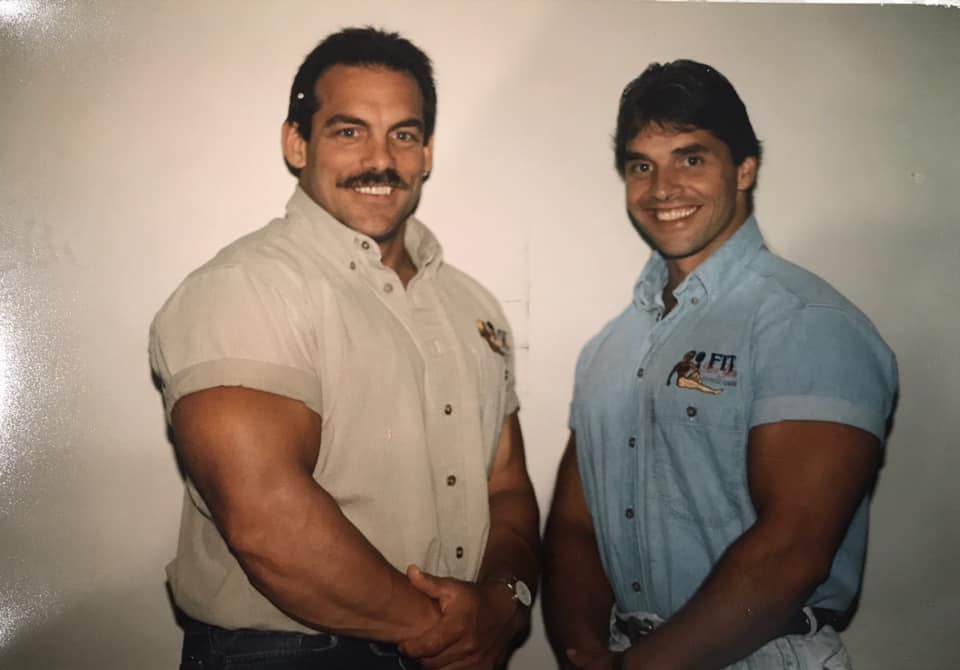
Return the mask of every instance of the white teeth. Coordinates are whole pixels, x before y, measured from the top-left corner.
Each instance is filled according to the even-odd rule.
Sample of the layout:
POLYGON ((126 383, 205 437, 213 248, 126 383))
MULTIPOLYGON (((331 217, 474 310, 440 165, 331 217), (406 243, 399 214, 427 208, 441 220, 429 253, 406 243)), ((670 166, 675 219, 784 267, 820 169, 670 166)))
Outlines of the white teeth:
POLYGON ((660 221, 672 221, 687 217, 696 211, 698 207, 689 207, 687 208, 679 208, 664 210, 660 209, 656 210, 656 218, 660 221))
POLYGON ((373 186, 361 186, 353 188, 356 192, 368 195, 383 196, 390 195, 394 189, 390 186, 382 185, 377 185, 373 186))

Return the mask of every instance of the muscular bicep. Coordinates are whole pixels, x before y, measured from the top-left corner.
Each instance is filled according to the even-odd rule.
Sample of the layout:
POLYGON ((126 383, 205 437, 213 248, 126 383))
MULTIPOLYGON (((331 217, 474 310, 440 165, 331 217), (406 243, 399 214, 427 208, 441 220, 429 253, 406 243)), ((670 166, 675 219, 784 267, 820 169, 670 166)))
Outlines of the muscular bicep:
POLYGON ((567 526, 593 538, 594 534, 593 524, 587 503, 580 474, 576 450, 575 436, 572 431, 559 464, 553 500, 550 512, 550 522, 567 526))
POLYGON ((214 519, 223 531, 238 523, 273 496, 282 495, 310 482, 320 446, 321 418, 301 402, 278 395, 242 387, 217 387, 186 395, 178 401, 172 413, 176 447, 189 476, 203 497, 214 519))
POLYGON ((525 485, 528 480, 522 433, 517 412, 513 412, 504 418, 492 467, 488 479, 489 494, 492 496, 501 491, 525 485))
POLYGON ((793 535, 799 541, 820 550, 825 560, 830 560, 843 538, 851 518, 873 481, 880 461, 881 445, 879 439, 869 432, 839 423, 811 421, 782 421, 752 428, 749 438, 748 469, 750 491, 760 525, 793 535))

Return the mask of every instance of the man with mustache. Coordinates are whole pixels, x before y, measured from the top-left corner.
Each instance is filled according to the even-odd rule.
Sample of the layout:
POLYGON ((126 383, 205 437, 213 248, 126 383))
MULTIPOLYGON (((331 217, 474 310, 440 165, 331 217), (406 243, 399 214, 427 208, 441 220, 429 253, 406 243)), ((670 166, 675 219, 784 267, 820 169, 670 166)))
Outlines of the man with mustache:
POLYGON ((752 211, 752 195, 760 160, 760 146, 742 101, 728 80, 713 68, 690 60, 652 65, 622 93, 615 137, 615 165, 625 183, 627 215, 653 252, 634 289, 632 303, 584 347, 578 362, 570 420, 571 436, 561 463, 544 542, 544 610, 550 641, 565 668, 801 670, 850 668, 849 659, 836 630, 859 591, 867 528, 867 493, 876 474, 897 383, 895 357, 866 317, 826 282, 767 251, 752 211))
POLYGON ((187 479, 177 557, 167 569, 171 593, 184 618, 183 670, 219 668, 490 668, 503 660, 529 623, 530 589, 538 577, 538 510, 524 462, 509 327, 495 299, 473 280, 444 262, 438 240, 413 215, 432 164, 436 95, 429 59, 419 48, 393 32, 351 28, 329 36, 305 59, 294 81, 282 137, 284 158, 299 182, 283 217, 231 244, 186 279, 160 310, 152 325, 150 351, 187 479), (481 321, 504 335, 503 346, 494 347, 476 326, 481 321))

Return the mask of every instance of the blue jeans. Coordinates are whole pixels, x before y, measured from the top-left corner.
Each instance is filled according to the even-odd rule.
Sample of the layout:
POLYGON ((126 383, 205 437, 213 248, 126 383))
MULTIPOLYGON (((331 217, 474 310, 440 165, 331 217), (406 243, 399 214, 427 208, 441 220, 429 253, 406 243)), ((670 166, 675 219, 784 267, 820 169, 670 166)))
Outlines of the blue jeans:
POLYGON ((307 634, 252 630, 228 630, 184 618, 184 638, 180 670, 420 670, 420 664, 398 652, 397 645, 326 633, 307 634))

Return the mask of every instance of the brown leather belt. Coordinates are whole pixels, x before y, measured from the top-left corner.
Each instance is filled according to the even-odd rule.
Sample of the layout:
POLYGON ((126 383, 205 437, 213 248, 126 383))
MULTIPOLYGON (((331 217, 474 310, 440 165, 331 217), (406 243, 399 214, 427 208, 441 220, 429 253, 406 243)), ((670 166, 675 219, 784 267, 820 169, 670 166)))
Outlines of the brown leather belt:
MULTIPOLYGON (((815 626, 808 616, 806 609, 801 609, 787 622, 782 630, 776 637, 780 637, 788 635, 806 635, 817 631, 825 626, 835 624, 840 617, 841 613, 834 610, 814 607, 810 609, 815 619, 815 626)), ((618 630, 634 642, 648 635, 659 625, 650 619, 631 617, 622 617, 618 615, 615 620, 615 625, 618 630)))

